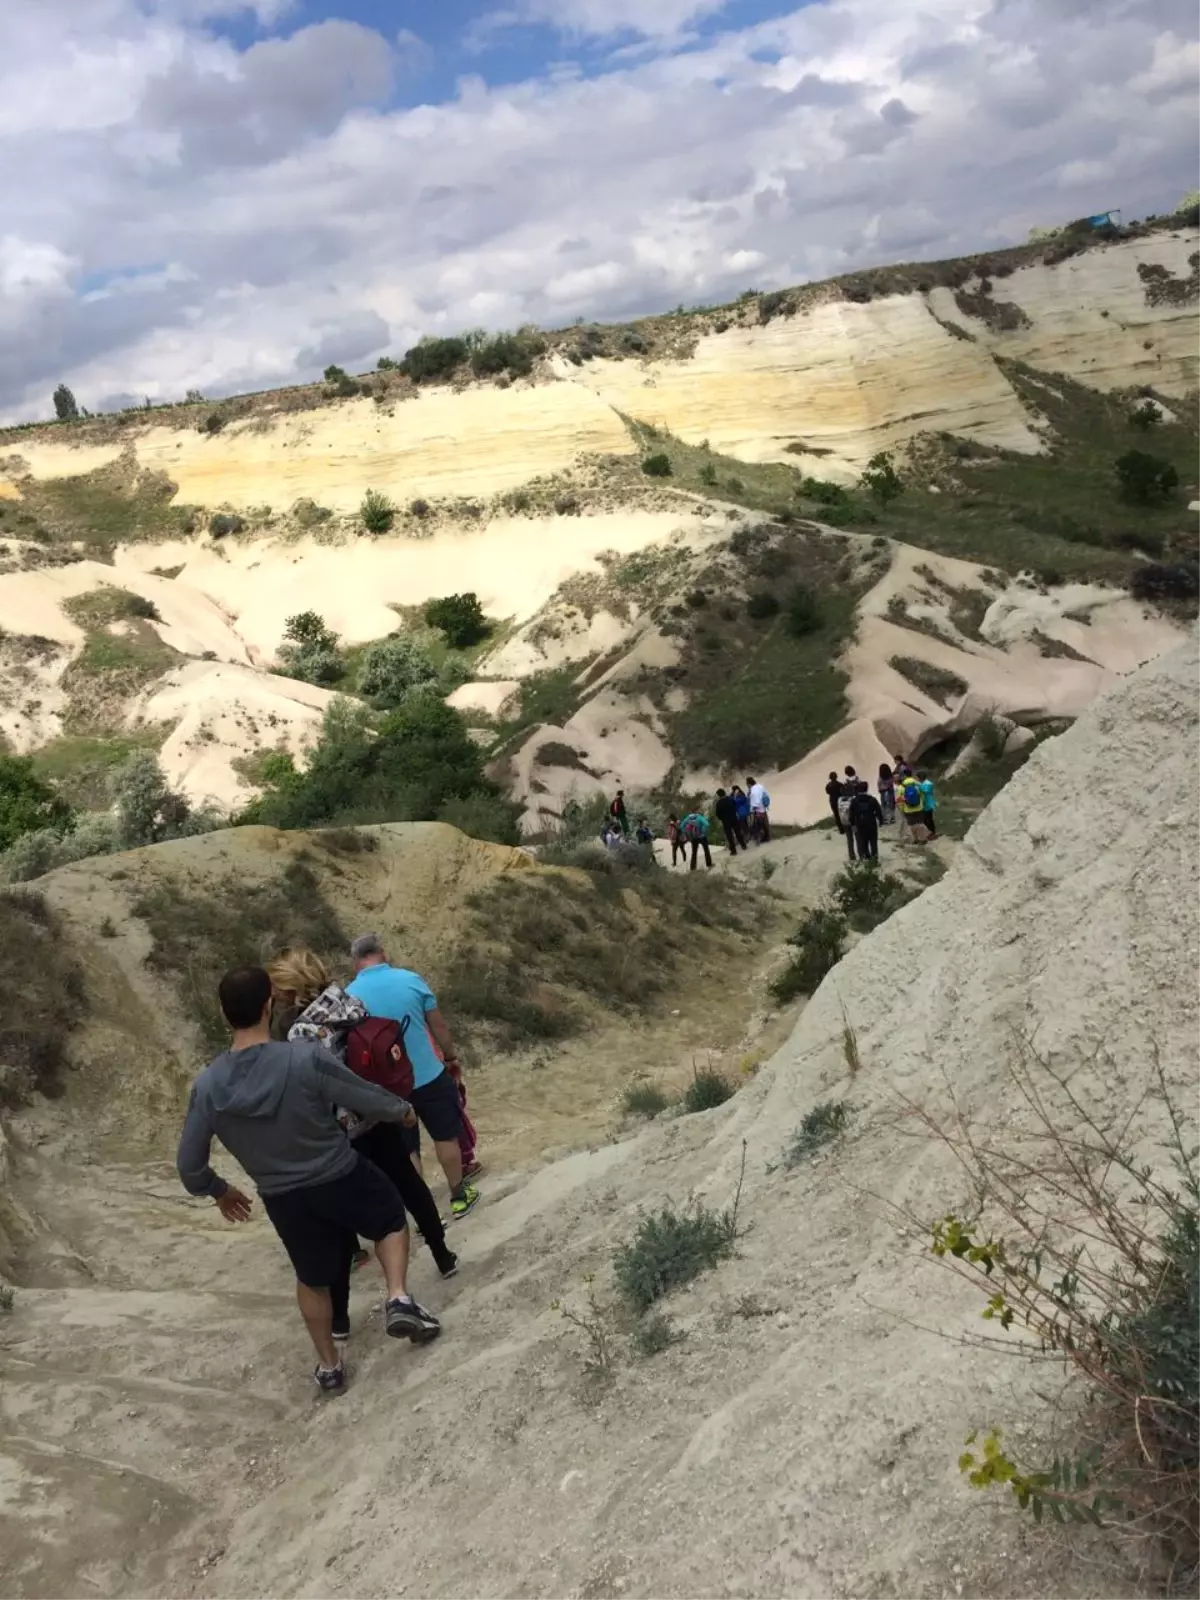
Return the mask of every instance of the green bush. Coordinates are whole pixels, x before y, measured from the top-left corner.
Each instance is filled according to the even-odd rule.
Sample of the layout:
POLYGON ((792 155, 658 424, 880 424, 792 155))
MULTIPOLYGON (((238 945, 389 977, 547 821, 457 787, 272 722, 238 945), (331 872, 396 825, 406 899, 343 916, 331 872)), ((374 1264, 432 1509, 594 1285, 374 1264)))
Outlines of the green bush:
POLYGON ((1200 593, 1200 570, 1194 562, 1175 565, 1147 562, 1136 567, 1129 579, 1129 589, 1135 599, 1156 603, 1171 601, 1194 602, 1200 593))
POLYGON ((74 817, 71 809, 50 786, 36 776, 31 758, 0 754, 0 850, 7 850, 20 836, 46 829, 53 835, 61 834, 72 826, 74 817))
POLYGON ((896 470, 891 454, 887 452, 880 452, 870 459, 861 476, 861 484, 880 504, 886 504, 904 493, 904 485, 896 470))
POLYGON ((658 1085, 645 1080, 639 1080, 626 1088, 622 1098, 622 1110, 626 1115, 653 1118, 662 1112, 669 1103, 666 1095, 658 1085))
POLYGON ((450 377, 468 359, 469 351, 465 340, 458 337, 439 338, 427 337, 406 352, 399 364, 400 372, 415 383, 450 377))
POLYGON ((6 994, 20 1001, 0 1008, 0 1103, 19 1106, 36 1090, 50 1096, 60 1092, 68 1036, 89 1010, 83 968, 69 952, 59 918, 39 893, 24 891, 0 895, 0 981, 6 994))
POLYGON ((533 370, 534 360, 545 350, 545 340, 534 331, 520 331, 516 334, 502 333, 480 342, 471 354, 471 366, 477 376, 491 376, 504 372, 513 377, 526 376, 533 370))
POLYGON ((476 791, 464 796, 454 796, 444 801, 438 810, 436 819, 455 827, 472 838, 513 846, 519 843, 518 816, 521 808, 493 791, 476 791))
POLYGON ((716 1212, 696 1201, 680 1212, 667 1203, 657 1212, 642 1217, 634 1237, 618 1247, 614 1255, 615 1281, 622 1296, 634 1311, 641 1314, 661 1298, 733 1255, 737 1239, 736 1210, 716 1212))
POLYGON ((638 1323, 632 1335, 632 1343, 636 1354, 643 1358, 649 1358, 682 1341, 685 1335, 672 1324, 669 1318, 660 1312, 651 1312, 638 1323))
POLYGON ((686 1112, 694 1113, 712 1109, 728 1101, 735 1092, 733 1085, 721 1074, 711 1069, 694 1070, 692 1079, 683 1095, 683 1105, 686 1112))
POLYGON ((888 918, 912 897, 912 892, 901 879, 880 869, 875 862, 863 862, 845 868, 835 881, 832 890, 832 898, 853 929, 861 933, 868 932, 888 918))
POLYGON ((242 532, 245 526, 244 519, 236 514, 216 513, 210 519, 208 525, 209 532, 214 538, 221 537, 242 532))
POLYGON ((821 1147, 835 1139, 843 1132, 852 1108, 844 1101, 830 1101, 819 1104, 806 1114, 792 1136, 783 1156, 785 1166, 791 1170, 821 1147))
POLYGON ((337 681, 344 670, 344 662, 338 648, 338 636, 328 628, 319 614, 312 611, 293 615, 286 620, 284 639, 278 650, 279 670, 289 677, 319 685, 328 685, 337 681))
POLYGON ((478 643, 488 635, 490 627, 477 596, 473 591, 430 600, 425 606, 423 614, 426 622, 441 631, 450 647, 462 649, 478 643))
POLYGON ((646 457, 642 463, 642 470, 647 476, 656 477, 666 477, 671 475, 672 471, 670 460, 665 453, 659 452, 646 457))
POLYGON ((79 408, 73 393, 65 383, 60 383, 53 392, 53 402, 56 418, 60 421, 76 420, 79 416, 79 408))
POLYGON ((363 655, 358 681, 359 692, 380 709, 389 709, 399 704, 411 690, 432 682, 437 678, 437 670, 427 650, 409 636, 401 635, 382 640, 370 646, 363 655))
POLYGON ((1149 431, 1159 425, 1161 421, 1161 415, 1153 400, 1146 398, 1133 408, 1128 415, 1129 424, 1140 431, 1149 431))
POLYGON ((824 620, 820 599, 812 589, 800 583, 792 589, 787 599, 786 624, 789 633, 796 637, 803 637, 819 630, 824 620))
POLYGON ((746 612, 749 617, 756 620, 763 620, 777 614, 781 608, 780 602, 774 594, 768 591, 758 591, 749 595, 746 601, 746 612))
POLYGON ((848 927, 846 918, 840 912, 825 908, 815 908, 806 912, 796 932, 788 941, 797 951, 788 966, 773 979, 769 987, 775 1001, 781 1005, 801 994, 812 994, 827 974, 843 957, 848 927))
POLYGON ((360 518, 365 529, 372 534, 385 534, 391 529, 395 516, 395 507, 387 496, 373 489, 367 489, 360 507, 360 518))
POLYGON ((1148 505, 1164 503, 1172 498, 1179 482, 1178 472, 1170 462, 1139 450, 1130 450, 1116 459, 1114 469, 1122 497, 1131 502, 1148 505))

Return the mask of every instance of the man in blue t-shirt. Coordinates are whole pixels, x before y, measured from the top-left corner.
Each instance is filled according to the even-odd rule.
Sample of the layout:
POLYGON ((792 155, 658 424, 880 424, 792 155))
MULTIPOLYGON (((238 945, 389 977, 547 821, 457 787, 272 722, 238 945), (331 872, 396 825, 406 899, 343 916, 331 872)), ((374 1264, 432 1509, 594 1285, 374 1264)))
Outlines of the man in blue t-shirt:
POLYGON ((378 934, 359 935, 350 946, 357 974, 346 990, 361 1001, 370 1015, 408 1023, 403 1045, 412 1064, 414 1085, 409 1101, 432 1140, 450 1189, 452 1215, 465 1216, 478 1200, 478 1190, 464 1181, 459 1137, 462 1113, 458 1087, 445 1065, 458 1065, 458 1055, 448 1026, 427 983, 414 971, 390 965, 378 934))

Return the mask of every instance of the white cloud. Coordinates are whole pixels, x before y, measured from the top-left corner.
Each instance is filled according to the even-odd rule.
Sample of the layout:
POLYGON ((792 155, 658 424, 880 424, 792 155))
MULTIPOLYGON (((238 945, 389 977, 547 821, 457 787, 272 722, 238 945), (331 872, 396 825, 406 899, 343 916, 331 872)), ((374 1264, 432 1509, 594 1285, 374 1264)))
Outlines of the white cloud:
MULTIPOLYGON (((0 278, 0 409, 12 415, 43 414, 60 377, 90 406, 117 392, 166 396, 260 386, 402 349, 422 332, 633 313, 826 275, 898 256, 949 254, 1023 238, 1028 227, 1109 206, 1160 211, 1193 184, 1196 161, 1194 90, 1195 14, 1177 0, 829 0, 680 49, 662 40, 650 59, 627 59, 598 78, 567 70, 496 89, 476 74, 446 103, 386 110, 393 75, 416 46, 336 19, 238 49, 205 25, 235 0, 8 0, 0 10, 0 278)), ((572 0, 555 14, 578 28, 683 26, 698 9, 682 0, 572 0)))

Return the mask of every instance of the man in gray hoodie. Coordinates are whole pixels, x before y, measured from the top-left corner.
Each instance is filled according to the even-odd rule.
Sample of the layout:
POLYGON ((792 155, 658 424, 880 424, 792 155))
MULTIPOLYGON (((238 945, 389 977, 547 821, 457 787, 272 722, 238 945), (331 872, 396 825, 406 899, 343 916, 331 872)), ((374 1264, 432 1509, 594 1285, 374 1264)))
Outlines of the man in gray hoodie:
POLYGON ((412 1125, 416 1117, 407 1102, 355 1075, 323 1047, 309 1042, 280 1043, 269 1039, 272 981, 260 967, 228 971, 219 984, 220 1005, 233 1034, 232 1048, 215 1058, 194 1080, 176 1162, 181 1180, 189 1194, 211 1196, 227 1221, 246 1221, 252 1209, 249 1197, 217 1175, 209 1164, 212 1138, 217 1136, 252 1179, 295 1270, 299 1306, 318 1356, 314 1380, 324 1393, 342 1392, 346 1376, 333 1341, 330 1285, 337 1280, 349 1234, 373 1240, 387 1286, 386 1333, 424 1343, 440 1334, 439 1320, 408 1296, 406 1281, 410 1239, 403 1204, 393 1184, 369 1161, 357 1153, 335 1115, 335 1106, 378 1119, 412 1125))

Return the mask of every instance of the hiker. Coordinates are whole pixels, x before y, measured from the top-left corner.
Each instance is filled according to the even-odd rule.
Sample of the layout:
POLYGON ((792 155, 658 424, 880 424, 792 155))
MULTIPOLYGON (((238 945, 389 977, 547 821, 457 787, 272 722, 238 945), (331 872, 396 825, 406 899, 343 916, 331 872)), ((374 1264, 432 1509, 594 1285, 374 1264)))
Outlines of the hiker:
POLYGON ((843 790, 842 782, 836 771, 832 771, 829 776, 829 780, 825 786, 825 790, 833 817, 839 833, 844 832, 844 828, 839 811, 839 803, 843 790))
POLYGON ((743 850, 748 849, 749 837, 750 805, 748 796, 739 784, 733 784, 731 792, 735 810, 735 829, 739 843, 743 850))
POLYGON ((770 805, 770 797, 764 786, 752 777, 748 777, 746 785, 749 799, 751 835, 762 844, 770 843, 769 809, 770 805))
POLYGON ((619 827, 614 823, 607 823, 602 831, 601 837, 606 849, 610 851, 617 851, 623 843, 623 836, 619 827))
POLYGON ((635 834, 636 843, 644 846, 652 844, 655 836, 646 818, 642 817, 639 821, 635 834))
POLYGON ((668 816, 666 827, 666 835, 671 847, 671 863, 674 868, 677 862, 677 856, 686 862, 687 850, 687 844, 683 837, 681 825, 676 815, 673 813, 668 816))
POLYGON ((711 869, 713 865, 708 839, 709 825, 707 817, 698 812, 690 812, 684 818, 680 826, 683 838, 690 846, 690 871, 696 870, 698 854, 702 848, 707 868, 711 869))
MULTIPOLYGON (((276 996, 291 1002, 289 1009, 300 1008, 292 1021, 287 1038, 292 1042, 308 1041, 320 1045, 344 1063, 355 1023, 367 1020, 368 1012, 362 1002, 334 983, 320 958, 311 949, 295 948, 283 951, 267 968, 276 996)), ((419 1157, 419 1127, 409 1129, 384 1122, 367 1122, 343 1111, 340 1115, 356 1151, 375 1164, 395 1186, 407 1210, 428 1247, 443 1278, 451 1277, 457 1269, 457 1256, 448 1248, 438 1208, 412 1155, 419 1157)), ((350 1270, 360 1262, 356 1240, 350 1240, 344 1274, 331 1288, 333 1296, 333 1338, 339 1343, 349 1338, 348 1302, 350 1270)))
POLYGON ((913 842, 924 842, 913 831, 924 823, 925 797, 917 779, 911 772, 901 778, 897 792, 899 810, 913 842))
POLYGON ((882 822, 886 825, 894 822, 896 807, 895 781, 891 767, 886 763, 882 763, 879 768, 878 785, 879 802, 881 810, 882 822))
POLYGON ((856 859, 856 837, 851 818, 851 807, 858 790, 858 779, 850 776, 854 769, 847 768, 847 778, 841 782, 839 797, 837 803, 837 813, 840 829, 846 840, 849 860, 853 863, 856 859))
POLYGON ((459 1094, 449 1067, 460 1063, 449 1028, 428 985, 414 971, 390 965, 378 934, 366 933, 353 940, 350 951, 357 973, 346 992, 363 1002, 371 1018, 388 1018, 401 1026, 401 1046, 411 1062, 413 1082, 410 1101, 432 1142, 449 1186, 451 1213, 456 1218, 466 1216, 478 1201, 478 1190, 465 1181, 459 1136, 463 1122, 459 1094))
POLYGON ((922 771, 917 774, 923 802, 922 822, 928 830, 931 838, 937 838, 937 832, 935 814, 937 804, 934 784, 927 772, 922 771))
POLYGON ((870 791, 866 781, 861 781, 850 801, 848 810, 850 827, 853 834, 859 860, 865 862, 878 861, 878 829, 883 819, 880 803, 870 791))
POLYGON ((912 775, 913 770, 901 754, 896 754, 893 770, 895 780, 899 782, 912 775))
POLYGON ((360 1080, 319 1044, 271 1041, 272 982, 263 968, 248 967, 227 971, 217 988, 221 1010, 232 1032, 231 1048, 215 1057, 195 1078, 177 1152, 177 1171, 187 1192, 211 1197, 227 1221, 240 1222, 250 1219, 252 1199, 216 1174, 210 1163, 212 1139, 218 1138, 256 1185, 265 1210, 287 1252, 296 1276, 298 1304, 318 1357, 313 1379, 322 1393, 337 1394, 345 1389, 346 1375, 333 1338, 330 1288, 343 1270, 350 1236, 371 1239, 386 1281, 385 1328, 389 1335, 424 1343, 440 1334, 440 1322, 409 1295, 406 1282, 410 1239, 403 1203, 394 1185, 354 1147, 332 1113, 334 1105, 394 1124, 413 1117, 412 1106, 384 1089, 360 1080))
POLYGON ((620 831, 622 838, 628 838, 630 830, 623 789, 618 791, 609 808, 609 814, 620 831))
POLYGON ((729 854, 734 857, 738 852, 738 834, 735 802, 732 796, 726 793, 725 789, 719 787, 716 791, 714 810, 715 818, 722 826, 729 854))

